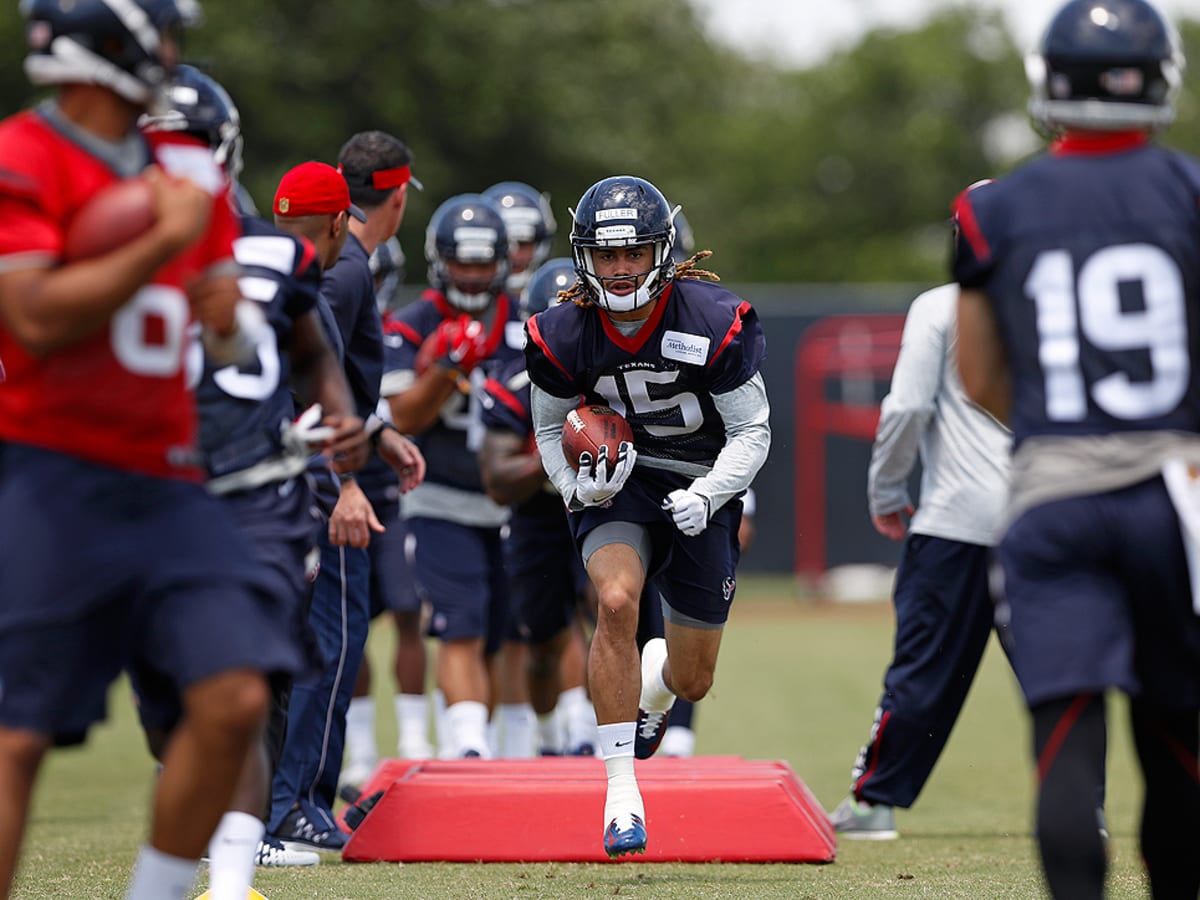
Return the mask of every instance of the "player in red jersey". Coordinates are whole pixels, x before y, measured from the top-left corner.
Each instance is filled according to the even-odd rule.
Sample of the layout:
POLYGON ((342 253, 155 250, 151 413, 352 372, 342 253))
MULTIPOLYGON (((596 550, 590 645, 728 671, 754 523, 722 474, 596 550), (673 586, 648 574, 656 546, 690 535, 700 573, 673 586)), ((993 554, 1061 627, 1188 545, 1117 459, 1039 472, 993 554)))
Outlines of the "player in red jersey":
POLYGON ((30 50, 24 65, 32 83, 57 86, 49 101, 0 123, 0 351, 8 375, 0 390, 0 804, 0 898, 11 888, 32 787, 42 758, 50 745, 82 741, 90 725, 104 717, 107 687, 124 666, 137 662, 177 687, 185 714, 166 753, 148 842, 139 855, 127 900, 186 897, 210 834, 227 806, 247 753, 265 719, 268 687, 263 673, 295 672, 301 662, 294 646, 280 638, 261 605, 257 570, 224 509, 201 488, 194 460, 195 412, 183 366, 193 320, 213 351, 236 343, 238 290, 231 242, 239 234, 223 176, 207 147, 179 135, 145 135, 135 127, 139 116, 153 106, 179 55, 170 33, 195 21, 199 11, 192 0, 79 0, 72 4, 33 0, 22 4, 30 50), (152 184, 158 220, 148 231, 103 256, 66 263, 61 257, 70 218, 101 189, 136 174, 152 184))

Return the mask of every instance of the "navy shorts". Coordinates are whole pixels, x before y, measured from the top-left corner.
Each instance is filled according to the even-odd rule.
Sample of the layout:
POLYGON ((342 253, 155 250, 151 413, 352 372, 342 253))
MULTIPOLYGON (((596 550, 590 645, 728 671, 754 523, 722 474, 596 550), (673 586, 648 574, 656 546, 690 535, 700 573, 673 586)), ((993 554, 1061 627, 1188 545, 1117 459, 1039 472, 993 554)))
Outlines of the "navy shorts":
MULTIPOLYGON (((260 595, 276 628, 298 650, 305 662, 305 671, 293 674, 304 675, 320 671, 326 663, 308 619, 309 584, 305 576, 306 558, 316 544, 323 527, 305 479, 301 478, 223 496, 218 499, 231 513, 253 556, 261 586, 260 595)), ((129 672, 141 720, 145 727, 171 731, 182 714, 179 695, 168 672, 144 660, 134 660, 129 672)))
POLYGON ((541 645, 571 625, 588 581, 564 514, 551 523, 521 521, 514 515, 504 546, 506 566, 509 576, 513 614, 519 640, 541 645))
POLYGON ((398 500, 375 504, 376 515, 387 530, 381 534, 372 534, 368 550, 370 561, 370 615, 373 620, 385 611, 419 613, 421 609, 421 602, 414 585, 411 541, 407 524, 400 514, 398 500))
POLYGON ((507 579, 503 563, 500 529, 475 527, 424 517, 415 517, 408 520, 410 531, 415 538, 414 567, 418 592, 433 606, 429 635, 444 641, 484 638, 487 652, 496 652, 504 638, 509 608, 507 579))
POLYGON ((721 627, 727 620, 736 587, 736 568, 741 554, 737 537, 742 507, 740 499, 730 500, 712 516, 705 530, 695 537, 683 536, 661 504, 671 491, 688 487, 693 478, 643 466, 636 468, 621 490, 607 506, 587 508, 570 514, 568 518, 578 547, 582 548, 585 536, 599 525, 612 522, 627 522, 643 525, 649 532, 652 544, 652 558, 648 578, 653 578, 668 606, 663 612, 674 622, 695 627, 721 627))
POLYGON ((123 472, 37 448, 6 444, 0 448, 0 703, 0 725, 65 738, 81 739, 89 725, 104 718, 106 689, 122 667, 138 662, 165 673, 178 692, 208 677, 239 667, 288 674, 303 669, 303 656, 272 619, 268 581, 261 576, 227 510, 198 484, 123 472))
POLYGON ((1160 477, 1122 490, 1046 503, 1027 511, 1007 530, 999 548, 1011 618, 1012 661, 1029 706, 1086 692, 1098 692, 1110 687, 1167 707, 1194 708, 1200 704, 1200 620, 1193 610, 1189 579, 1179 522, 1160 477))

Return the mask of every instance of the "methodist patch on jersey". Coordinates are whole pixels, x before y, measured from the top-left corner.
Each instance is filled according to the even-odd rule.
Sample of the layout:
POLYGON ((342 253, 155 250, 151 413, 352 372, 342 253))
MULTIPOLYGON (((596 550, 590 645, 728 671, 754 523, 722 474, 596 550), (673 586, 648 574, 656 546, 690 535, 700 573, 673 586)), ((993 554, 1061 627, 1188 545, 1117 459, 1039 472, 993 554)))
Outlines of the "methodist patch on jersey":
POLYGON ((686 363, 698 365, 704 365, 707 361, 710 345, 710 337, 668 330, 663 333, 661 345, 661 353, 664 358, 686 363))
POLYGON ((638 211, 633 208, 614 208, 612 209, 601 209, 596 211, 595 216, 596 223, 615 220, 638 220, 638 211))

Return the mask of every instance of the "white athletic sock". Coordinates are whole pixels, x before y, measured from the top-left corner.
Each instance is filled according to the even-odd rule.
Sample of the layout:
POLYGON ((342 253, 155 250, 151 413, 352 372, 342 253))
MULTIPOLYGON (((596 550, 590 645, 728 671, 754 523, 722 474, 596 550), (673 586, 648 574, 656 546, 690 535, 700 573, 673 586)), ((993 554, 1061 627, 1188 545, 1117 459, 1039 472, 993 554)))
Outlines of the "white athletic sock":
POLYGON ((487 723, 488 711, 485 703, 474 701, 461 701, 447 707, 445 716, 449 747, 451 751, 451 758, 459 758, 469 751, 474 751, 484 758, 491 758, 487 738, 487 723))
POLYGON ((530 703, 520 703, 518 704, 502 704, 497 707, 496 714, 501 723, 502 735, 499 755, 504 758, 531 758, 536 754, 535 739, 535 730, 536 716, 530 703))
POLYGON ((605 763, 608 781, 604 813, 604 827, 619 817, 618 828, 625 831, 632 824, 624 817, 636 815, 645 820, 644 808, 634 771, 634 741, 637 722, 622 722, 599 726, 599 752, 605 763))
POLYGON ((666 642, 659 637, 648 642, 643 650, 642 663, 642 684, 639 702, 639 708, 646 711, 665 711, 671 708, 676 698, 666 685, 663 676, 663 668, 667 660, 666 642))
POLYGON ((595 747, 598 743, 596 731, 597 727, 594 709, 583 686, 564 690, 560 695, 557 706, 565 736, 565 748, 567 752, 573 752, 585 743, 595 747))
POLYGON ((139 851, 131 881, 124 900, 183 900, 189 895, 196 876, 199 861, 178 858, 161 852, 148 845, 143 845, 139 851))
POLYGON ((557 707, 549 713, 537 715, 537 727, 538 749, 539 753, 547 753, 558 754, 563 752, 564 748, 561 740, 559 724, 557 713, 557 707))
POLYGON ((446 713, 447 707, 444 694, 440 689, 436 689, 433 694, 434 731, 439 759, 450 759, 456 756, 448 730, 446 720, 446 713))
POLYGON ((401 758, 414 759, 425 759, 433 756, 433 749, 429 741, 428 729, 429 725, 429 700, 425 694, 410 694, 400 693, 395 695, 394 701, 398 728, 398 753, 401 758))
POLYGON ((242 812, 225 812, 209 843, 209 895, 212 900, 245 900, 253 881, 258 845, 265 831, 264 823, 255 816, 242 812))
POLYGON ((347 711, 345 740, 346 750, 346 759, 345 768, 373 769, 378 759, 376 746, 374 702, 372 696, 352 698, 347 711))

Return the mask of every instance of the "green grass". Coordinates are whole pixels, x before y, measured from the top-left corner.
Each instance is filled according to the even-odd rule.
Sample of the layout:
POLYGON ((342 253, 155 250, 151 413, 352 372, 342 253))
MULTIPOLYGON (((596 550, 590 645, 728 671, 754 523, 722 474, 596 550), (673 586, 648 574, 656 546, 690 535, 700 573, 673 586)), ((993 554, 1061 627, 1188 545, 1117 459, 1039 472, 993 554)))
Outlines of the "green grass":
MULTIPOLYGON (((517 864, 345 864, 327 859, 312 870, 259 870, 255 886, 270 900, 378 900, 409 897, 596 898, 604 896, 716 898, 1027 898, 1044 896, 1030 832, 1033 789, 1028 726, 1014 678, 993 641, 960 722, 930 782, 913 809, 896 814, 902 839, 888 843, 843 842, 833 865, 517 864)), ((823 804, 831 809, 847 791, 849 766, 867 731, 889 655, 893 621, 889 604, 833 605, 800 600, 787 581, 747 578, 725 635, 715 687, 698 711, 698 753, 787 760, 823 804)), ((122 685, 115 689, 112 721, 96 731, 87 748, 54 754, 43 772, 16 890, 16 898, 120 898, 144 828, 153 772, 122 685)), ((1146 897, 1135 841, 1140 782, 1132 763, 1124 704, 1114 702, 1110 743, 1108 822, 1113 838, 1109 897, 1146 897)), ((371 636, 370 652, 383 673, 393 637, 386 628, 371 636)), ((390 703, 380 702, 380 749, 395 747, 390 703)), ((380 699, 389 686, 377 682, 380 699)))

